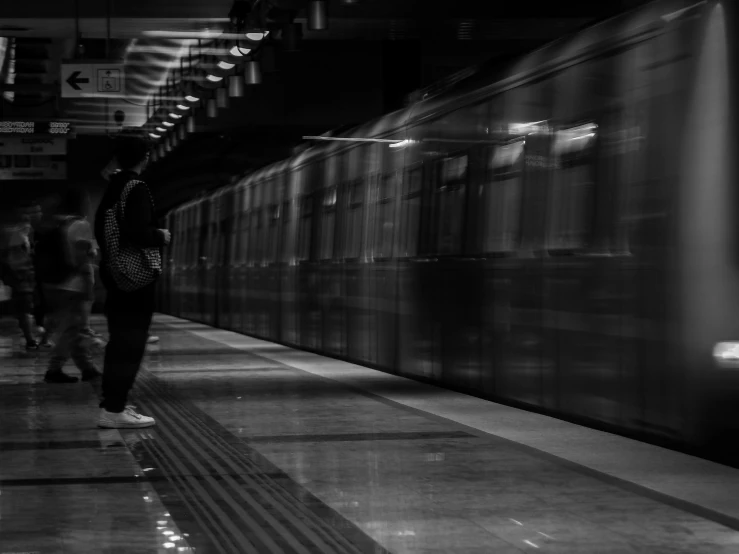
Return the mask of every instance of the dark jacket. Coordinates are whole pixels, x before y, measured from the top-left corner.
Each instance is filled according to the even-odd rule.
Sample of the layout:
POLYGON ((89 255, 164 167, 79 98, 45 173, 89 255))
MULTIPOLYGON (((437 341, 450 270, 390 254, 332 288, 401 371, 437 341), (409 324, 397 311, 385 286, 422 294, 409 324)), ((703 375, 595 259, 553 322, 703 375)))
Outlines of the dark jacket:
MULTIPOLYGON (((136 186, 129 195, 126 202, 125 219, 121 224, 121 241, 140 248, 151 247, 160 247, 164 245, 164 235, 158 230, 154 207, 148 191, 144 187, 136 186)), ((103 283, 108 290, 117 288, 114 281, 107 268, 108 249, 105 239, 104 227, 105 221, 105 212, 109 209, 119 200, 125 186, 132 179, 140 180, 135 172, 123 171, 113 176, 97 210, 95 218, 95 236, 99 246, 101 255, 100 276, 103 283)))

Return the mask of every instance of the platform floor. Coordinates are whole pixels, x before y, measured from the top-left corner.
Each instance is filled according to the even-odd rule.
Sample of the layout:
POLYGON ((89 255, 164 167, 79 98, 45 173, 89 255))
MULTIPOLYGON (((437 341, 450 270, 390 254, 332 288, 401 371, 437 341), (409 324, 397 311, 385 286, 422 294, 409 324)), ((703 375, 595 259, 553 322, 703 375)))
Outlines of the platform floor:
POLYGON ((47 354, 27 355, 19 351, 20 341, 11 321, 0 322, 0 416, 0 553, 257 553, 470 553, 739 553, 739 470, 553 419, 425 385, 358 366, 166 316, 157 316, 151 331, 162 339, 150 348, 131 401, 144 413, 155 417, 159 424, 152 429, 123 431, 96 429, 98 385, 46 385, 41 380, 47 354))

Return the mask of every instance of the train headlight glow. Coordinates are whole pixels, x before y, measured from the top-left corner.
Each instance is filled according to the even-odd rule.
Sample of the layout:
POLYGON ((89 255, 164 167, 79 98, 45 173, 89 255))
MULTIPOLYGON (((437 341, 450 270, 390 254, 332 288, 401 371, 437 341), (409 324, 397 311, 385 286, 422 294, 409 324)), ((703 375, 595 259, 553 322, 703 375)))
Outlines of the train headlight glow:
POLYGON ((713 351, 713 358, 721 365, 729 365, 739 367, 739 342, 720 342, 715 345, 713 351))

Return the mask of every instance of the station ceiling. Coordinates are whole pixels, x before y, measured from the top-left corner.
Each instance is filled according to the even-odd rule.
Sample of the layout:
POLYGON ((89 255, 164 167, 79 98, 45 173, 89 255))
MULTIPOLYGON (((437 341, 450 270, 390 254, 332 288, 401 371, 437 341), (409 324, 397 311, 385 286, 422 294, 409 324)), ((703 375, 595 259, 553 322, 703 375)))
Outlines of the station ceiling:
MULTIPOLYGON (((151 171, 165 185, 160 194, 168 205, 175 205, 197 193, 225 183, 234 175, 287 156, 305 134, 319 134, 339 126, 359 123, 401 107, 407 95, 463 68, 485 61, 513 57, 593 22, 645 2, 641 0, 562 1, 458 0, 443 3, 417 0, 328 0, 328 30, 310 31, 305 24, 308 0, 255 0, 269 4, 270 13, 286 14, 303 25, 303 39, 298 52, 283 52, 279 31, 272 34, 273 63, 264 69, 261 85, 247 87, 245 97, 232 99, 216 118, 196 116, 196 130, 151 171)), ((139 123, 147 100, 166 76, 167 57, 186 41, 225 30, 233 0, 27 0, 0 4, 0 37, 14 37, 18 55, 17 78, 12 85, 0 85, 4 96, 0 118, 66 118, 76 125, 80 139, 70 153, 71 179, 95 179, 93 171, 107 155, 101 136, 116 131, 111 121, 112 106, 95 99, 71 100, 59 98, 60 63, 80 55, 78 44, 84 44, 84 58, 125 60, 128 98, 119 101, 130 123, 139 123), (87 159, 86 165, 76 162, 76 154, 87 159)))

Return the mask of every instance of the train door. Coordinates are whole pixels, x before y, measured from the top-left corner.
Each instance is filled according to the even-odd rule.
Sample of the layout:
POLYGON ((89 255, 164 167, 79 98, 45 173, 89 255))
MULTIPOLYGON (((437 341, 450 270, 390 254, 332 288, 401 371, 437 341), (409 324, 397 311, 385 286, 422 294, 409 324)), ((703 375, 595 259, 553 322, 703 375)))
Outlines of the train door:
POLYGON ((299 248, 300 268, 298 290, 298 300, 300 319, 300 344, 304 347, 320 350, 322 339, 321 284, 317 250, 321 209, 321 199, 320 190, 323 179, 323 160, 314 160, 302 167, 304 194, 301 199, 301 210, 299 228, 299 248))
POLYGON ((267 285, 269 301, 267 307, 267 336, 272 340, 280 340, 281 296, 280 292, 282 268, 280 253, 283 211, 284 181, 283 164, 277 168, 273 168, 270 183, 270 192, 268 210, 268 224, 267 265, 266 269, 268 281, 267 285))
POLYGON ((431 378, 433 371, 432 359, 430 354, 433 350, 433 307, 425 299, 432 293, 424 280, 427 265, 431 262, 429 258, 419 256, 422 233, 424 167, 421 156, 414 152, 404 153, 404 169, 400 193, 400 232, 395 235, 396 242, 394 249, 398 262, 398 353, 399 371, 405 374, 431 378))
POLYGON ((233 222, 233 214, 234 192, 230 187, 224 191, 220 197, 221 207, 220 211, 218 239, 218 284, 216 288, 216 300, 215 305, 217 309, 215 318, 217 327, 231 329, 231 312, 230 308, 231 288, 231 282, 230 275, 232 264, 233 222))
POLYGON ((196 265, 197 269, 196 285, 197 295, 197 305, 195 317, 198 321, 204 322, 206 317, 207 307, 207 297, 210 292, 208 285, 208 261, 209 245, 211 233, 210 227, 211 219, 210 206, 211 202, 209 198, 204 198, 198 203, 199 218, 196 239, 198 244, 196 265))
POLYGON ((431 251, 439 261, 429 266, 435 272, 431 279, 436 290, 435 341, 438 345, 433 370, 444 382, 470 390, 480 390, 479 310, 481 293, 478 261, 467 255, 468 196, 471 170, 478 158, 474 148, 459 150, 455 148, 444 157, 434 161, 432 191, 432 238, 431 251))
POLYGON ((299 190, 298 173, 289 167, 285 167, 284 180, 285 191, 283 196, 282 207, 281 229, 280 233, 281 241, 280 249, 281 263, 280 302, 281 309, 280 318, 280 339, 289 344, 298 344, 298 320, 296 299, 297 265, 297 223, 299 218, 298 211, 299 210, 297 192, 299 190))
POLYGON ((242 182, 237 186, 237 190, 234 209, 236 218, 235 229, 234 261, 232 273, 233 278, 231 290, 232 324, 235 331, 245 332, 245 316, 246 302, 245 298, 247 282, 246 277, 246 264, 248 244, 247 238, 248 228, 248 221, 246 187, 242 182))
POLYGON ((365 233, 368 205, 366 197, 368 185, 368 177, 363 173, 362 159, 364 148, 360 146, 355 146, 343 154, 341 196, 341 230, 342 248, 341 256, 344 262, 344 283, 346 298, 346 351, 349 358, 362 362, 370 361, 369 316, 367 307, 370 302, 365 293, 362 253, 362 246, 365 233))

